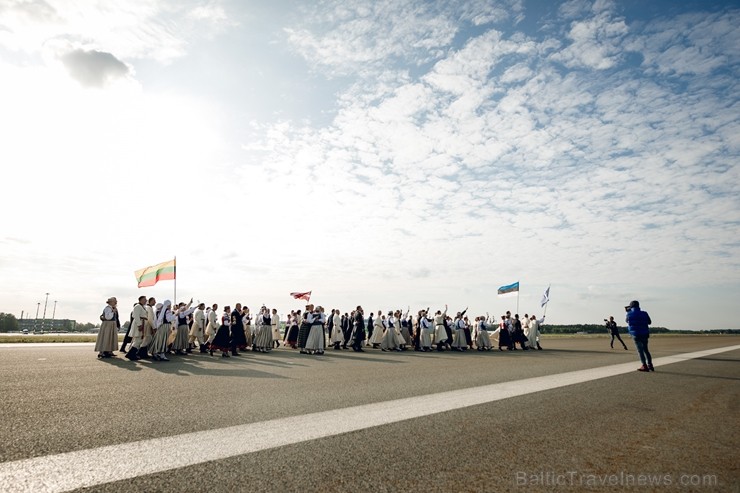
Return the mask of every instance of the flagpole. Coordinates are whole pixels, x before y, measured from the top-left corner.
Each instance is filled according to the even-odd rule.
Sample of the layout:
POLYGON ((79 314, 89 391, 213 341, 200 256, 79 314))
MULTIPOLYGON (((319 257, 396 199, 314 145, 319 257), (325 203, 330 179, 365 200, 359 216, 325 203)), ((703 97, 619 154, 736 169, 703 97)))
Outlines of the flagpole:
POLYGON ((549 292, 550 284, 548 284, 547 292, 548 294, 547 302, 545 305, 543 316, 543 319, 546 315, 546 311, 549 304, 549 292))
POLYGON ((518 315, 519 311, 519 301, 520 285, 518 280, 517 282, 518 286, 517 293, 517 305, 516 312, 518 315))

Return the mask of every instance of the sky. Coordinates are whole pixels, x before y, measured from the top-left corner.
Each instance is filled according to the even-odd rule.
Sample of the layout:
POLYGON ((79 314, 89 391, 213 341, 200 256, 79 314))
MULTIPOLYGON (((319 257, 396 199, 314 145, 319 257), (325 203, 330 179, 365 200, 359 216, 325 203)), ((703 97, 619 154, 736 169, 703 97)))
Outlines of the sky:
POLYGON ((360 303, 366 311, 430 308, 498 316, 508 310, 542 316, 541 296, 550 285, 547 323, 600 323, 611 314, 621 321, 625 304, 637 298, 656 325, 673 329, 740 328, 740 89, 740 1, 708 1, 356 0, 287 1, 283 0, 1 0, 0 5, 0 158, 3 190, 0 199, 0 311, 26 317, 44 316, 95 323, 109 295, 128 308, 141 294, 162 300, 174 297, 175 281, 138 289, 133 271, 177 257, 177 301, 276 307, 281 314, 303 306, 288 293, 312 290, 311 302, 346 312, 360 303), (519 296, 497 297, 497 287, 519 281, 519 296))

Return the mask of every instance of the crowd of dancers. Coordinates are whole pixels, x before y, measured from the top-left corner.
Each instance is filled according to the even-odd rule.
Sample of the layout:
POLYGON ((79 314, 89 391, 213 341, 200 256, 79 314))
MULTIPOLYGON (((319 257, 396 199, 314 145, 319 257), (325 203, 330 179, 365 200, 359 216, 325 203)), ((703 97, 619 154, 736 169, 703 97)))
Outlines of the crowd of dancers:
MULTIPOLYGON (((328 347, 334 350, 351 349, 359 353, 371 348, 383 351, 451 351, 532 350, 541 350, 540 329, 545 319, 526 314, 522 318, 507 311, 497 323, 493 316, 477 316, 472 320, 466 315, 467 309, 449 316, 447 307, 432 314, 428 308, 413 314, 399 310, 371 313, 366 317, 362 307, 358 306, 349 313, 334 309, 327 313, 323 307, 309 304, 302 310, 291 311, 284 323, 284 331, 277 310, 262 306, 256 314, 239 303, 219 309, 218 303, 208 307, 203 303, 178 303, 176 307, 168 300, 158 304, 155 299, 141 296, 131 311, 127 334, 120 349, 129 360, 151 359, 158 361, 169 361, 168 354, 184 355, 196 350, 212 355, 219 353, 222 358, 237 356, 243 351, 268 352, 280 346, 299 350, 301 354, 322 355, 328 347)), ((99 358, 113 357, 118 343, 118 331, 121 326, 116 297, 108 298, 100 318, 102 323, 95 346, 99 358)))

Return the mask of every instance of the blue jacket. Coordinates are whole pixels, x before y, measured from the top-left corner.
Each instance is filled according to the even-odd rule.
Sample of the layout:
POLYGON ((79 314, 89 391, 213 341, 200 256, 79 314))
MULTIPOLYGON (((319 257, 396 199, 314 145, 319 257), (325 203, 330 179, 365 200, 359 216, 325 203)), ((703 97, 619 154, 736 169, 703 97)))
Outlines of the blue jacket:
POLYGON ((626 319, 629 333, 632 337, 649 335, 649 330, 648 326, 652 323, 648 312, 642 311, 638 307, 634 307, 627 312, 626 319))

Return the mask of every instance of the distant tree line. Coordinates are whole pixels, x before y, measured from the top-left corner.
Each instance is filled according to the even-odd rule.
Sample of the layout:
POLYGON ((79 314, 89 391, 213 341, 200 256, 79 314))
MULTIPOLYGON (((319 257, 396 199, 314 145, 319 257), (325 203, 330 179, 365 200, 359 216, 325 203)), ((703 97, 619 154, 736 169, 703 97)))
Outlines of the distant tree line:
POLYGON ((19 330, 18 326, 19 326, 17 318, 12 314, 8 314, 0 312, 0 332, 16 332, 19 330))
MULTIPOLYGON (((595 334, 607 334, 607 330, 604 324, 584 324, 562 325, 552 325, 546 324, 539 329, 544 333, 563 334, 574 334, 578 333, 595 334)), ((678 334, 740 334, 740 330, 736 329, 722 329, 700 330, 670 330, 664 327, 656 327, 650 326, 650 333, 655 334, 665 333, 678 334)), ((627 327, 618 327, 620 333, 627 333, 627 327)))

